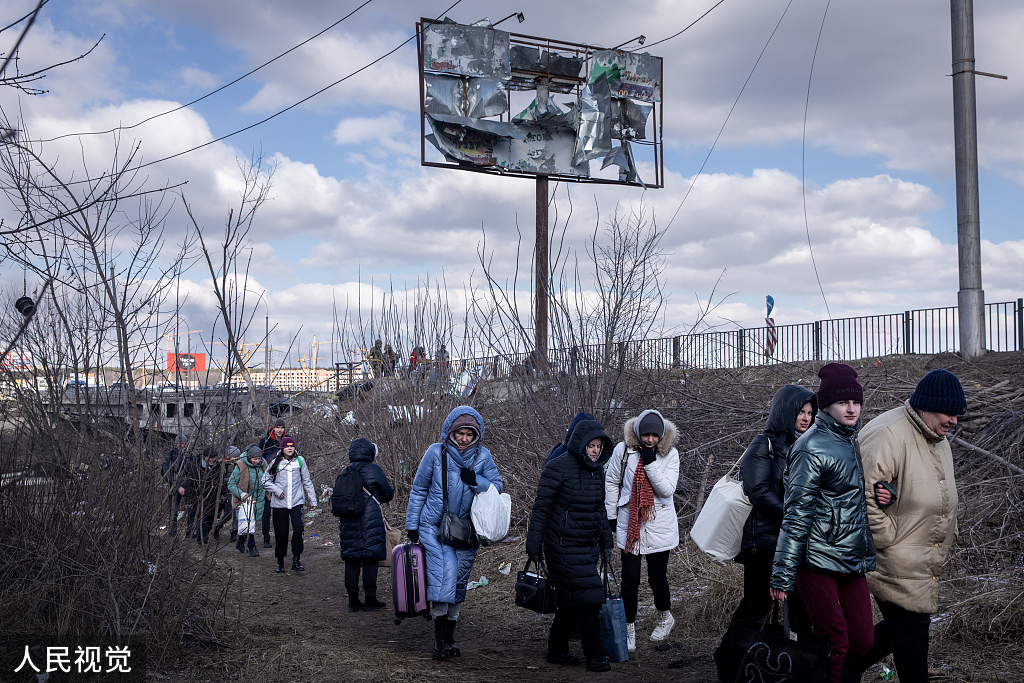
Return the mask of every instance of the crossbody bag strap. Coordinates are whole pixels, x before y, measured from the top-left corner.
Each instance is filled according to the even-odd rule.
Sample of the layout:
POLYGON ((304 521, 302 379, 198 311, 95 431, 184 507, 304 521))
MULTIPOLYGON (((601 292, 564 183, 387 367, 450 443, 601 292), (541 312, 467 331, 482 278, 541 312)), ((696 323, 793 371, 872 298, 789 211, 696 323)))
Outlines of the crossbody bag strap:
MULTIPOLYGON (((743 458, 744 452, 737 460, 733 465, 728 472, 726 476, 731 476, 733 472, 737 470, 743 458)), ((773 450, 773 445, 770 438, 765 434, 766 439, 768 443, 768 449, 769 455, 774 455, 773 450)))
POLYGON ((624 449, 621 465, 620 476, 620 481, 618 491, 618 497, 621 498, 622 489, 624 482, 624 474, 628 462, 629 446, 623 441, 624 449))
POLYGON ((441 455, 442 461, 441 465, 442 473, 442 484, 443 502, 442 513, 448 512, 447 472, 447 468, 446 464, 447 460, 447 447, 446 442, 442 441, 441 455))
POLYGON ((382 506, 380 502, 375 498, 373 494, 369 492, 364 485, 363 490, 370 498, 375 501, 380 509, 382 519, 386 529, 388 531, 392 530, 392 528, 383 512, 382 506))

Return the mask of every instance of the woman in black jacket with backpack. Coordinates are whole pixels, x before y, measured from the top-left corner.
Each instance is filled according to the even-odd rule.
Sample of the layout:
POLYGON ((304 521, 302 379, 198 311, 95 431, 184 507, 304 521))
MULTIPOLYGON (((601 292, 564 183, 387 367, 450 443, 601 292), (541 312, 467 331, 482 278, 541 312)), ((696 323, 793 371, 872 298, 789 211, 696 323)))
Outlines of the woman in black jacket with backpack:
POLYGON ((731 621, 761 621, 771 608, 772 602, 768 591, 776 545, 782 520, 785 495, 783 478, 791 445, 812 425, 817 408, 814 391, 801 386, 790 384, 780 388, 773 397, 766 425, 762 433, 755 437, 740 459, 740 473, 744 491, 753 506, 745 524, 741 548, 737 561, 744 565, 744 595, 731 621))
POLYGON ((380 466, 373 462, 377 453, 377 445, 364 438, 358 438, 351 443, 349 451, 350 464, 360 473, 366 504, 361 516, 351 518, 339 517, 340 553, 345 562, 345 583, 349 598, 349 612, 381 609, 386 604, 376 599, 377 586, 378 562, 386 557, 385 527, 381 505, 390 502, 394 496, 394 491, 380 466), (362 569, 365 600, 361 602, 359 598, 359 578, 362 569))
POLYGON ((557 607, 549 635, 547 661, 565 665, 578 664, 579 660, 569 652, 569 638, 574 622, 578 623, 587 669, 591 671, 606 671, 611 668, 605 656, 598 624, 600 607, 605 601, 605 589, 597 570, 597 563, 602 554, 609 563, 613 544, 604 506, 604 464, 612 454, 612 443, 597 420, 583 420, 577 424, 567 442, 566 454, 547 462, 541 474, 528 531, 526 549, 531 561, 539 562, 546 558, 550 577, 560 580, 557 607))

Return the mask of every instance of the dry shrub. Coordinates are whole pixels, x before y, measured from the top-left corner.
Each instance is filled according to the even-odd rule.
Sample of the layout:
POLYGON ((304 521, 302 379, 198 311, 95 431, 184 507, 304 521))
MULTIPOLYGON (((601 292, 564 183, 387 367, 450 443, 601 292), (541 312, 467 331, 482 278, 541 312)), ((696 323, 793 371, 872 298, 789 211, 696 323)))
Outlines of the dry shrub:
POLYGON ((217 643, 222 626, 218 614, 227 580, 213 572, 214 561, 190 539, 170 536, 159 528, 167 523, 167 492, 158 468, 121 442, 92 437, 64 425, 46 433, 23 431, 2 436, 0 507, 0 575, 7 577, 0 587, 0 598, 6 607, 0 620, 0 634, 57 636, 82 642, 103 638, 127 644, 144 642, 153 661, 175 654, 186 641, 217 643), (67 438, 58 448, 52 440, 57 437, 67 438))

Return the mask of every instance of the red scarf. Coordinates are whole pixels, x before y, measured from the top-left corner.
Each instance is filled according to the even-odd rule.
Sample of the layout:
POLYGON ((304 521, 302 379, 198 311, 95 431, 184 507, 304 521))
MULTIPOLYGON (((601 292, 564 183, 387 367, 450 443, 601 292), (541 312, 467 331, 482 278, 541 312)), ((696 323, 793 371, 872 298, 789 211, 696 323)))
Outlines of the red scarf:
POLYGON ((655 519, 654 495, 652 487, 646 474, 642 460, 637 452, 638 457, 632 481, 630 504, 625 548, 626 552, 635 555, 640 555, 640 535, 641 523, 655 519))

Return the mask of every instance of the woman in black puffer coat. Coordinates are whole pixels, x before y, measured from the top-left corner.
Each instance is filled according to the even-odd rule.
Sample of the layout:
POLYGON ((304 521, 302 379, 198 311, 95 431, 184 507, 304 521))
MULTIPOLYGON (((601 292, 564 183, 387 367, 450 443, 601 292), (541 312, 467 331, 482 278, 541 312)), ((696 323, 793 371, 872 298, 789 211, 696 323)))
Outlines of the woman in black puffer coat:
POLYGON ((394 491, 383 471, 374 461, 377 451, 376 445, 365 438, 353 440, 349 450, 349 458, 352 465, 359 471, 364 488, 371 494, 366 496, 366 505, 362 516, 353 519, 339 518, 340 553, 345 562, 345 583, 349 598, 349 612, 378 609, 386 605, 376 599, 378 562, 386 557, 385 527, 380 504, 388 503, 394 496, 394 491), (365 602, 360 602, 358 585, 360 570, 362 568, 365 602))
POLYGON ((779 389, 773 397, 765 429, 753 439, 740 460, 740 474, 744 491, 753 506, 744 528, 741 550, 736 560, 744 565, 744 595, 731 621, 761 621, 771 608, 772 602, 768 591, 776 545, 782 520, 785 495, 783 478, 791 445, 812 425, 817 409, 816 396, 810 389, 791 384, 779 389))
POLYGON ((602 553, 609 562, 613 543, 604 507, 604 464, 612 454, 612 443, 597 420, 583 420, 576 426, 568 440, 566 454, 547 462, 541 475, 527 535, 527 552, 531 560, 537 562, 546 557, 549 576, 559 580, 558 606, 549 633, 547 661, 560 664, 578 664, 578 659, 569 652, 568 644, 572 625, 578 621, 587 670, 604 671, 611 667, 605 657, 598 624, 600 606, 605 602, 605 589, 596 567, 602 553))

